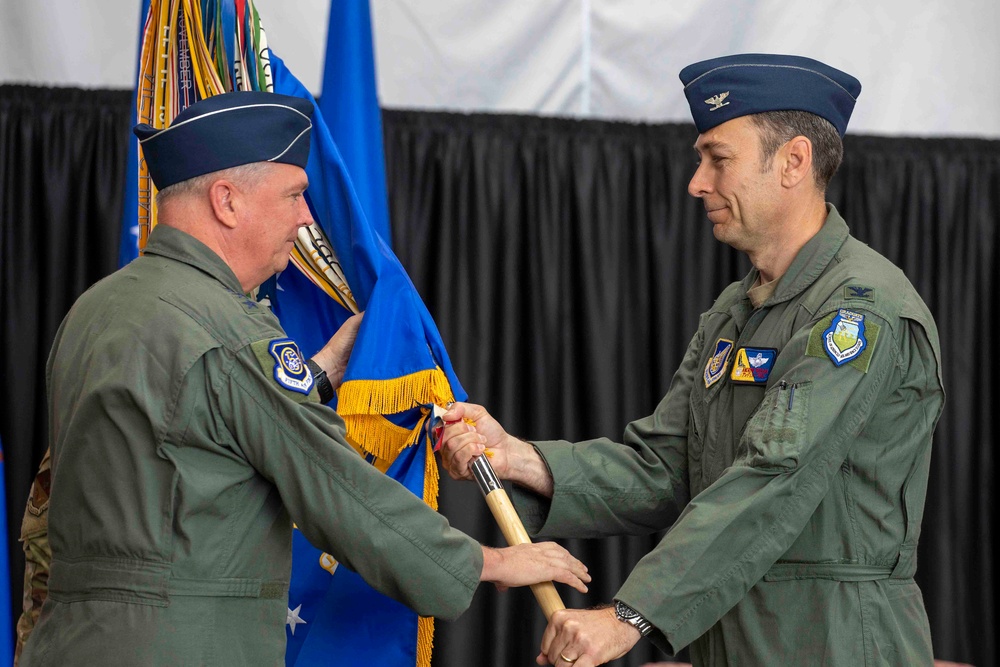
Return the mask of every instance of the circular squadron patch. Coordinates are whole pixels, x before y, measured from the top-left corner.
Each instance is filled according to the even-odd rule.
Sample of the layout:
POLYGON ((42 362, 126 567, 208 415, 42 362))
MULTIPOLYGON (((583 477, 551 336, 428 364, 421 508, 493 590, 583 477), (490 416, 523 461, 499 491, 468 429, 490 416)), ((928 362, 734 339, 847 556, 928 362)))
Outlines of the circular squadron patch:
POLYGON ((295 342, 288 338, 271 341, 268 347, 268 352, 274 361, 273 375, 278 384, 287 389, 307 395, 313 387, 314 379, 295 342))

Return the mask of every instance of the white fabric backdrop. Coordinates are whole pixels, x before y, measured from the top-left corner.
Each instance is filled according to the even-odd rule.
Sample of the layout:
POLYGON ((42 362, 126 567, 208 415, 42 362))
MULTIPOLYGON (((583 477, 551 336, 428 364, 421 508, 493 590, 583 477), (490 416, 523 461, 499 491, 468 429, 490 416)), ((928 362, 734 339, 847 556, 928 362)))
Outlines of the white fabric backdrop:
MULTIPOLYGON (((864 86, 850 129, 860 133, 1000 137, 1000 1, 989 0, 649 0, 371 0, 382 106, 470 111, 490 111, 654 121, 689 121, 677 73, 684 65, 697 60, 735 52, 761 51, 806 54, 852 73, 864 86)), ((0 82, 111 88, 130 88, 135 56, 139 0, 0 0, 0 82)), ((256 0, 272 46, 306 85, 319 94, 329 0, 256 0)))

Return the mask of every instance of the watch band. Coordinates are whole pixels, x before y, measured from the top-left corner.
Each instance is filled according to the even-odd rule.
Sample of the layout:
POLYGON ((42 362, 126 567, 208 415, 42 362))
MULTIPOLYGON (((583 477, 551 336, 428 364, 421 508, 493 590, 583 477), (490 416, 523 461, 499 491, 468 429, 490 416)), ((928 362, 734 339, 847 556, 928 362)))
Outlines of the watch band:
POLYGON ((306 363, 313 376, 315 385, 321 402, 326 405, 334 396, 334 390, 324 370, 313 360, 309 359, 306 363))
POLYGON ((654 626, 646 619, 635 610, 620 600, 614 600, 614 607, 616 618, 620 621, 630 624, 640 632, 641 636, 645 637, 652 632, 654 626))

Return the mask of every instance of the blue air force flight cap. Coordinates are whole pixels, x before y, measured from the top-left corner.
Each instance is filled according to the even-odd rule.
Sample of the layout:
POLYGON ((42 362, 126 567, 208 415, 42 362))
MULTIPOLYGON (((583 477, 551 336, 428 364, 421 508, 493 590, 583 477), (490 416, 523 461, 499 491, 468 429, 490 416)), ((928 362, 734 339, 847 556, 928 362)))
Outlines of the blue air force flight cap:
POLYGON ((304 99, 269 92, 247 91, 219 94, 192 104, 175 117, 168 128, 156 129, 147 124, 139 124, 133 130, 140 142, 149 173, 157 189, 161 190, 171 185, 208 173, 255 162, 280 162, 305 168, 309 155, 312 103, 304 99))
POLYGON ((695 63, 684 68, 679 74, 698 132, 702 133, 733 118, 769 111, 796 110, 810 112, 831 122, 842 138, 861 88, 860 82, 852 76, 818 61, 799 56, 764 54, 741 54, 717 58, 695 63))

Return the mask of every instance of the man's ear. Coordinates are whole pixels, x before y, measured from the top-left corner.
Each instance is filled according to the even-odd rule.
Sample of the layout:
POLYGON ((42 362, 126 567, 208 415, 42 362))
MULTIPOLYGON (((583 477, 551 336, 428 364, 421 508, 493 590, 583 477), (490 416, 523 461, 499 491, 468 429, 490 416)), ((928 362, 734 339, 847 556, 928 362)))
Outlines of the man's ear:
POLYGON ((234 229, 238 225, 237 208, 237 200, 240 194, 231 181, 222 179, 214 181, 209 187, 208 194, 212 208, 217 219, 228 228, 234 229))
POLYGON ((790 188, 795 187, 805 179, 812 177, 812 143, 807 137, 800 135, 788 141, 779 151, 782 166, 781 173, 781 183, 783 187, 790 188))

